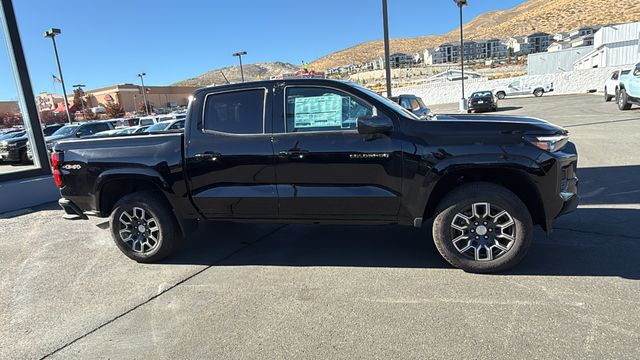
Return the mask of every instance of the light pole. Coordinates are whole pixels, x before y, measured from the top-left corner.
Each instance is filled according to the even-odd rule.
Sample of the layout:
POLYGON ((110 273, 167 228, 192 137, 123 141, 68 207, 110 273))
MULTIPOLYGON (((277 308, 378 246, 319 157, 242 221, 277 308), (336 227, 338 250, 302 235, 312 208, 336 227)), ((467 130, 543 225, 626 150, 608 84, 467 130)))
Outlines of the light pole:
POLYGON ((85 118, 85 110, 84 101, 83 96, 84 98, 84 93, 82 88, 86 86, 87 85, 81 84, 75 84, 71 86, 77 89, 78 89, 80 96, 81 109, 82 109, 83 118, 85 118))
POLYGON ((465 78, 464 75, 464 54, 463 31, 463 7, 468 5, 468 0, 453 0, 459 8, 460 20, 459 18, 460 24, 460 47, 459 54, 461 62, 461 78, 462 96, 459 103, 459 108, 461 112, 467 109, 467 104, 465 96, 464 82, 465 78))
POLYGON ((388 19, 387 0, 382 0, 383 19, 384 37, 384 60, 385 68, 386 84, 387 96, 389 99, 392 95, 391 86, 391 76, 390 59, 389 40, 388 19))
POLYGON ((241 51, 239 52, 233 53, 232 56, 236 56, 239 58, 240 70, 241 74, 241 78, 242 82, 244 82, 243 67, 242 61, 242 57, 243 55, 247 55, 247 52, 245 51, 241 51))
POLYGON ((56 61, 59 73, 60 80, 62 87, 63 94, 66 111, 69 124, 72 123, 72 119, 69 106, 65 85, 58 53, 56 44, 55 37, 56 36, 61 34, 61 30, 56 28, 52 28, 44 32, 44 37, 51 38, 53 46, 56 61))
POLYGON ((143 72, 142 73, 138 73, 137 76, 140 77, 142 86, 143 99, 145 106, 145 115, 149 116, 149 111, 148 104, 146 96, 146 92, 143 77, 147 74, 143 72))

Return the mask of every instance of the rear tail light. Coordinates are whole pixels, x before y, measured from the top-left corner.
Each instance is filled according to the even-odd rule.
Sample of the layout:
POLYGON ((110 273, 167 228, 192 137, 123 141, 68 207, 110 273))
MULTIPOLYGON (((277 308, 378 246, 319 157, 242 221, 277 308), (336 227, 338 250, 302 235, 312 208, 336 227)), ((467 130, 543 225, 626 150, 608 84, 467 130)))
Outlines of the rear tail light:
POLYGON ((57 187, 61 188, 62 186, 62 175, 59 168, 61 160, 61 154, 57 152, 52 152, 51 157, 51 164, 54 180, 56 184, 57 187))

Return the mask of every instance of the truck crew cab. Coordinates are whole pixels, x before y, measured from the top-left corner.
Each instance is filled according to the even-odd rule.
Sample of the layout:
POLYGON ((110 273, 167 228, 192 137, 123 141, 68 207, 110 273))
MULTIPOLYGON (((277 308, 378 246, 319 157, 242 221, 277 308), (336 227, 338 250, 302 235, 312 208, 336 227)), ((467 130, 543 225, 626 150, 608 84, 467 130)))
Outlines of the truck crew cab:
POLYGON ((57 143, 51 158, 54 176, 62 195, 60 204, 70 219, 85 219, 87 214, 110 218, 111 235, 122 253, 139 262, 153 262, 169 256, 195 222, 210 220, 258 222, 342 224, 399 224, 419 227, 433 218, 432 233, 439 252, 450 264, 471 272, 504 271, 522 260, 533 239, 533 226, 537 223, 549 232, 556 217, 577 208, 576 150, 564 129, 539 119, 475 115, 439 116, 424 121, 393 102, 355 84, 321 79, 286 79, 217 86, 196 90, 190 102, 184 132, 57 143))

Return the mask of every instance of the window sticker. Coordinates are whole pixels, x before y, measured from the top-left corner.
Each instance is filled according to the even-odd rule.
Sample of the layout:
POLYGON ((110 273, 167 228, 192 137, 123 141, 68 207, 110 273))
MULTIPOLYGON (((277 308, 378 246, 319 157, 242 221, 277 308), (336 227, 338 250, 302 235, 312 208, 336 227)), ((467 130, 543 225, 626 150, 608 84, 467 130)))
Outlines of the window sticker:
POLYGON ((294 123, 294 128, 327 127, 342 127, 342 97, 335 94, 322 95, 324 96, 295 98, 294 123))

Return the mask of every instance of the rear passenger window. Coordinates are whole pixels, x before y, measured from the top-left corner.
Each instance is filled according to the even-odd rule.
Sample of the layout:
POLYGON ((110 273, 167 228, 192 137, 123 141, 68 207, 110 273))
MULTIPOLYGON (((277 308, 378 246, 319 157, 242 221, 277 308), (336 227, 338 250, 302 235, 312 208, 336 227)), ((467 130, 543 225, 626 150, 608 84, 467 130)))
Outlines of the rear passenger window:
POLYGON ((264 115, 265 93, 265 89, 256 89, 213 94, 206 96, 204 120, 204 128, 208 130, 236 134, 261 134, 264 130, 264 115))

